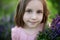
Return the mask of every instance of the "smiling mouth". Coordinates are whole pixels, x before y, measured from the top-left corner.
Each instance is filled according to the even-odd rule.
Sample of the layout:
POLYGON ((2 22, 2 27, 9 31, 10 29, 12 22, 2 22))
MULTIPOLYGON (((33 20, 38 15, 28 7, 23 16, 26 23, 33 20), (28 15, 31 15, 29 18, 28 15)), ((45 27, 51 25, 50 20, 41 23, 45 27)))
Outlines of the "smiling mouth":
POLYGON ((36 22, 29 22, 33 24, 36 23, 38 22, 36 22))

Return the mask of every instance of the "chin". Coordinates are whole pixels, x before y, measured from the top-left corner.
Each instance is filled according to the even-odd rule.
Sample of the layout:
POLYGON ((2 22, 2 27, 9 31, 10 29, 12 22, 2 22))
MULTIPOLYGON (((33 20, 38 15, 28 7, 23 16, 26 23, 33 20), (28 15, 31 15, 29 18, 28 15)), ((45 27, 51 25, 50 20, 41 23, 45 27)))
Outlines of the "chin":
POLYGON ((40 23, 33 24, 29 23, 26 25, 30 28, 34 28, 38 26, 39 24, 40 23))
POLYGON ((32 28, 38 27, 35 25, 30 25, 27 27, 32 28))

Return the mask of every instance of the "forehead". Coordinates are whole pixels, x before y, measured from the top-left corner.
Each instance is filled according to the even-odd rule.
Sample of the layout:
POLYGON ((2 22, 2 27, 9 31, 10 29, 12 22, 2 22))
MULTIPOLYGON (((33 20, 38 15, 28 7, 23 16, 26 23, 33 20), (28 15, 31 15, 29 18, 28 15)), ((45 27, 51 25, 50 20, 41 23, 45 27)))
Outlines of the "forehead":
POLYGON ((30 8, 35 9, 42 9, 43 11, 43 5, 41 1, 39 0, 32 0, 27 4, 26 9, 30 8))

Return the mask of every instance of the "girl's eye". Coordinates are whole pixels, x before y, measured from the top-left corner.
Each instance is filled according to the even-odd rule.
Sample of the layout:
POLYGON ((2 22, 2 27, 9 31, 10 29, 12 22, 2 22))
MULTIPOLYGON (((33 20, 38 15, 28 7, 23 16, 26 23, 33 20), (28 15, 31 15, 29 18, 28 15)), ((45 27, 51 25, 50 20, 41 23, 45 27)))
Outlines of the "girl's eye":
POLYGON ((38 10, 37 13, 43 13, 42 10, 38 10))
POLYGON ((31 9, 27 9, 29 10, 27 10, 25 11, 29 13, 33 11, 31 9))

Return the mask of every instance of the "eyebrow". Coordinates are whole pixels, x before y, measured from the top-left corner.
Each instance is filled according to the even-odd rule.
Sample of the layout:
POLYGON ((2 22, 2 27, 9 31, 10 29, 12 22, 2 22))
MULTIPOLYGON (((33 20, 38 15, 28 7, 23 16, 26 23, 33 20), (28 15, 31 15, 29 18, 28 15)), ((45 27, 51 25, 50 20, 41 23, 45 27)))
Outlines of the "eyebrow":
POLYGON ((25 9, 28 10, 32 10, 29 8, 25 9))
POLYGON ((37 10, 42 12, 44 11, 42 10, 37 10))
POLYGON ((29 11, 27 10, 32 11, 32 9, 27 8, 29 9, 24 10, 27 11, 29 11))

